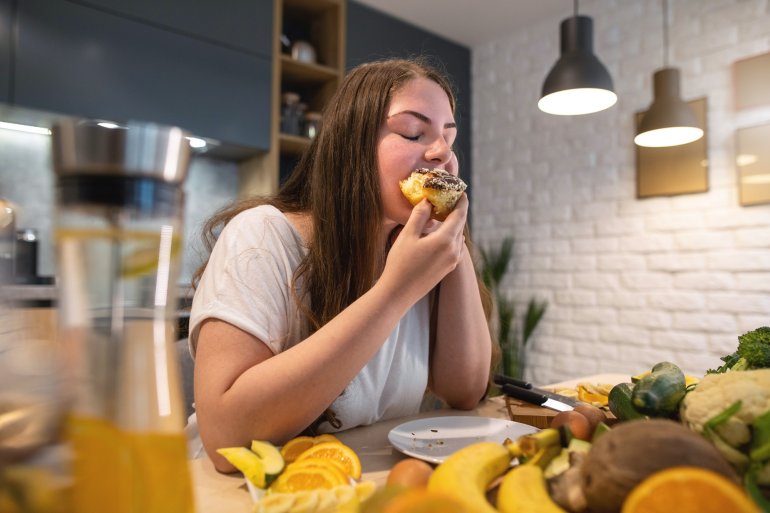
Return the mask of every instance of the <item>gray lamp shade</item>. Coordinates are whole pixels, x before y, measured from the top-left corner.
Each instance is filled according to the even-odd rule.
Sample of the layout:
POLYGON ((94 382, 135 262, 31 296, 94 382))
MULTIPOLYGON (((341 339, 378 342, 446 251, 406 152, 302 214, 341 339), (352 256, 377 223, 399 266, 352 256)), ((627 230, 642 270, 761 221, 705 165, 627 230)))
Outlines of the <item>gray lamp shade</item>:
POLYGON ((560 28, 561 56, 548 74, 543 84, 541 98, 537 106, 544 112, 557 115, 576 115, 592 113, 608 108, 616 103, 617 97, 613 90, 613 82, 609 73, 593 52, 593 21, 589 16, 573 16, 562 21, 560 28))
POLYGON ((655 72, 653 76, 654 88, 654 101, 640 122, 634 142, 639 146, 652 147, 664 147, 685 144, 698 140, 703 135, 703 131, 698 125, 694 112, 680 97, 680 71, 675 68, 664 68, 655 72))

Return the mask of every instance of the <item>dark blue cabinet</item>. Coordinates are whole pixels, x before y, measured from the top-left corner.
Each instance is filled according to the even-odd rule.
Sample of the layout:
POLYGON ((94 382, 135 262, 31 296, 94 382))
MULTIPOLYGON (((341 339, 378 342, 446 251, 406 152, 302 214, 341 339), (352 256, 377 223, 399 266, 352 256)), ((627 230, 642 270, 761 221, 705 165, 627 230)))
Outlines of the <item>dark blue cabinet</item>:
POLYGON ((273 0, 85 0, 79 3, 90 5, 164 28, 249 52, 257 53, 270 58, 272 47, 273 0))
POLYGON ((269 57, 224 46, 100 9, 64 0, 18 0, 18 35, 15 54, 14 103, 22 106, 73 115, 122 121, 128 119, 149 121, 180 126, 197 135, 217 139, 230 144, 263 150, 269 147, 271 76, 271 61, 269 57))
POLYGON ((456 146, 462 177, 469 180, 471 175, 471 82, 470 78, 471 62, 470 49, 438 36, 354 1, 348 3, 347 38, 347 69, 370 60, 392 57, 426 56, 444 68, 453 81, 458 99, 456 117, 458 124, 458 135, 456 146))
POLYGON ((0 0, 0 103, 8 103, 10 99, 10 88, 12 72, 11 48, 11 36, 12 18, 11 0, 0 0))

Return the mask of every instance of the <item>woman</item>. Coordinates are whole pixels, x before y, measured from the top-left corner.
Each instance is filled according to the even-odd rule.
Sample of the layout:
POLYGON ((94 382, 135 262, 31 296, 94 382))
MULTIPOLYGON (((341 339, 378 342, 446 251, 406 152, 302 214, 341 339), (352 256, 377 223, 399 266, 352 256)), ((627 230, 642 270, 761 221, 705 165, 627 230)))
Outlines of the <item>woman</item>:
POLYGON ((350 72, 326 108, 321 129, 289 179, 274 198, 244 201, 216 216, 207 226, 211 237, 219 225, 225 225, 199 278, 190 318, 191 346, 195 355, 195 392, 198 429, 207 453, 221 472, 234 470, 215 450, 220 447, 246 445, 254 438, 281 443, 309 428, 327 432, 416 413, 427 388, 453 408, 472 409, 484 395, 488 384, 492 345, 473 262, 464 235, 469 200, 464 194, 444 223, 429 219, 432 205, 425 201, 413 208, 400 192, 399 183, 415 168, 441 168, 457 175, 457 161, 452 150, 457 130, 454 117, 455 101, 447 79, 425 64, 411 60, 389 60, 361 65, 350 72))

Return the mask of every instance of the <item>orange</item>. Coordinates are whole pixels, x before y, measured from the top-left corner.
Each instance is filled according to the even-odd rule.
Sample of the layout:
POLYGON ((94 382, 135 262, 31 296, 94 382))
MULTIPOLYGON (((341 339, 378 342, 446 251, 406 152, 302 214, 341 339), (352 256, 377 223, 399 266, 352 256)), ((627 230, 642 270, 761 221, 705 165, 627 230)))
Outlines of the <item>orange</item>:
POLYGON ((325 442, 333 442, 342 443, 337 437, 332 434, 323 434, 313 437, 313 440, 314 444, 317 444, 325 442))
POLYGON ((654 473, 636 486, 627 497, 622 509, 622 513, 726 513, 760 513, 759 508, 738 485, 719 474, 702 468, 681 466, 667 469, 654 473))
POLYGON ((302 467, 298 468, 286 468, 282 474, 271 484, 270 489, 271 493, 278 492, 288 493, 306 490, 330 489, 345 483, 340 483, 337 475, 332 471, 326 468, 320 467, 302 467))
POLYGON ((466 510, 462 503, 450 495, 441 492, 424 489, 413 489, 398 495, 387 503, 381 513, 473 513, 466 510))
POLYGON ((334 460, 318 458, 307 458, 293 462, 289 467, 292 468, 323 467, 333 472, 338 478, 340 484, 347 484, 349 481, 349 477, 345 469, 342 464, 334 460))
POLYGON ((293 462, 303 452, 314 445, 314 441, 313 437, 307 436, 300 436, 290 440, 283 445, 280 450, 281 455, 287 464, 293 462))
POLYGON ((608 406, 608 396, 603 394, 598 393, 590 390, 582 384, 578 386, 578 399, 589 404, 592 404, 598 407, 608 406))
POLYGON ((290 463, 296 460, 299 455, 306 450, 315 445, 328 442, 342 443, 337 437, 331 434, 322 434, 315 436, 298 436, 286 442, 281 448, 280 452, 286 463, 290 463))
POLYGON ((347 446, 339 442, 322 442, 304 451, 297 459, 297 461, 310 458, 329 459, 341 463, 347 474, 354 479, 358 480, 361 476, 361 462, 354 450, 347 446))

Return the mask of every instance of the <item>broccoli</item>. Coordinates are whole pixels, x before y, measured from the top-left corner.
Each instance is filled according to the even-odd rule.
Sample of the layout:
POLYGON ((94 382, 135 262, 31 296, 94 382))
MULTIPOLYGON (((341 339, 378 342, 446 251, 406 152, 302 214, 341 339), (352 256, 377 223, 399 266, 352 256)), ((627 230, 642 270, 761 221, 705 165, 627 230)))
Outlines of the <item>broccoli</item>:
POLYGON ((707 373, 723 373, 729 371, 737 371, 755 369, 770 368, 770 327, 762 327, 746 333, 738 337, 739 341, 737 350, 733 353, 720 358, 725 364, 715 369, 709 369, 707 373))

